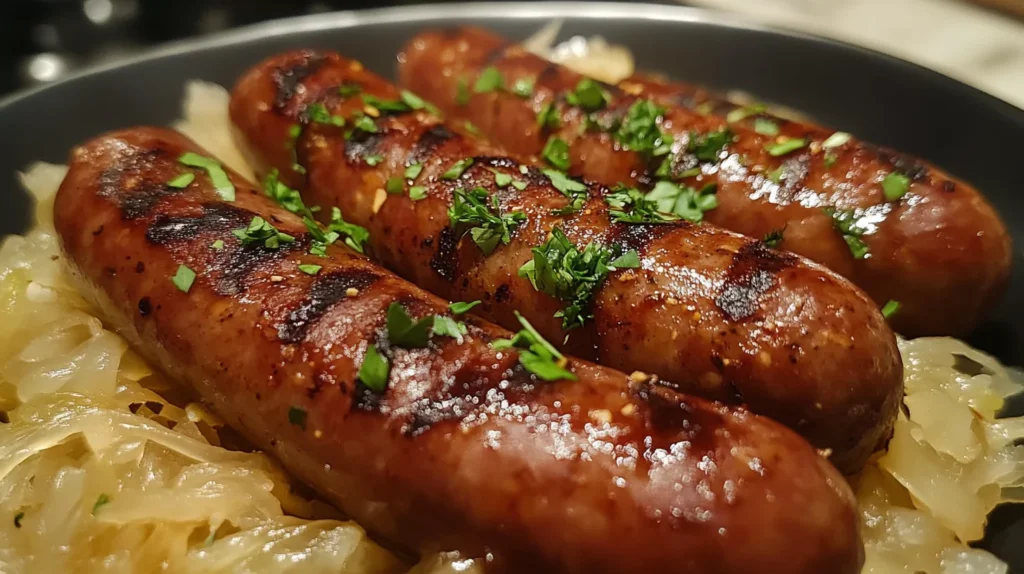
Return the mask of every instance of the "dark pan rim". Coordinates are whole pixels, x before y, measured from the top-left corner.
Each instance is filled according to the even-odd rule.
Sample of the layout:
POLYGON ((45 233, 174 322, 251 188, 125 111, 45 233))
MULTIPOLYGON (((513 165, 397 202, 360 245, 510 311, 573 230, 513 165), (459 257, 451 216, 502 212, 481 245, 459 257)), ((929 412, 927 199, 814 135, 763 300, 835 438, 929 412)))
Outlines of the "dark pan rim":
POLYGON ((780 26, 769 25, 741 15, 703 8, 649 4, 577 2, 556 2, 543 3, 479 2, 460 4, 431 4, 323 13, 267 21, 206 36, 188 38, 168 43, 134 56, 85 68, 56 82, 18 91, 0 100, 0 114, 14 104, 49 90, 61 89, 83 77, 104 73, 182 54, 259 41, 264 38, 285 36, 310 32, 394 23, 438 23, 454 19, 486 19, 500 12, 502 19, 536 20, 541 19, 605 20, 620 18, 626 19, 707 24, 714 27, 776 35, 814 44, 821 44, 860 54, 867 57, 943 83, 963 97, 973 99, 991 108, 1024 130, 1024 110, 970 85, 932 69, 870 48, 780 26))

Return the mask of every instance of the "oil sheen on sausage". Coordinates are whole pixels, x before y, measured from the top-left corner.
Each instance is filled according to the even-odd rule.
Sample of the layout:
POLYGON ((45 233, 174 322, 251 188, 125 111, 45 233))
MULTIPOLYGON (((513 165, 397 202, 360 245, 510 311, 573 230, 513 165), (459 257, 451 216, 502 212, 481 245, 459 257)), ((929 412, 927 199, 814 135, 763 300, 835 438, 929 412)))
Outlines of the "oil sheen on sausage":
POLYGON ((612 223, 603 186, 589 185, 585 204, 570 216, 551 213, 570 202, 541 170, 517 163, 455 124, 446 125, 427 110, 384 111, 368 106, 367 101, 389 109, 402 96, 394 86, 335 53, 293 52, 263 62, 238 82, 231 100, 231 117, 259 173, 274 168, 313 205, 340 207, 345 218, 370 229, 370 254, 389 268, 435 294, 454 300, 483 300, 477 312, 511 329, 517 324, 514 311, 521 311, 550 341, 562 342, 569 353, 629 372, 637 370, 656 374, 706 398, 744 404, 795 429, 821 449, 830 449, 840 470, 855 472, 888 437, 902 391, 902 367, 892 332, 870 299, 845 280, 822 267, 749 238, 708 225, 612 223), (518 270, 534 256, 530 250, 547 241, 556 226, 581 250, 590 241, 639 253, 640 268, 614 271, 592 298, 593 319, 567 332, 556 314, 566 303, 536 288, 518 270), (504 213, 521 211, 527 218, 488 256, 469 237, 456 235, 448 219, 455 189, 484 189, 504 213), (325 122, 304 122, 313 108, 347 123, 341 127, 325 122), (371 132, 352 128, 358 120, 364 122, 375 113, 371 132), (474 163, 453 178, 453 166, 470 158, 474 163), (411 199, 411 186, 422 187, 424 199, 411 199), (395 177, 402 188, 391 194, 384 190, 395 177), (413 179, 405 176, 410 165, 423 166, 413 179))
POLYGON ((975 189, 923 161, 808 123, 770 118, 761 107, 740 108, 716 104, 705 91, 639 74, 606 89, 608 104, 594 115, 598 122, 589 122, 586 113, 564 100, 578 85, 582 76, 530 53, 483 29, 465 29, 423 33, 411 40, 400 57, 399 75, 403 85, 437 104, 450 116, 472 121, 481 132, 517 156, 539 154, 550 137, 559 137, 570 144, 571 172, 611 186, 619 182, 647 188, 653 184, 666 157, 674 158, 670 177, 697 187, 717 183, 718 207, 705 214, 708 221, 755 238, 781 231, 781 247, 823 264, 858 284, 881 306, 895 300, 901 307, 891 319, 896 331, 907 336, 967 334, 1001 296, 1009 276, 1011 252, 1010 235, 992 207, 975 189), (651 157, 631 150, 616 133, 592 127, 621 119, 638 99, 652 101, 660 107, 659 127, 674 138, 673 150, 665 156, 651 157), (523 79, 535 79, 533 94, 525 98, 500 90, 470 94, 463 106, 458 103, 459 82, 473 83, 488 66, 498 71, 507 87, 523 79), (711 158, 698 159, 691 141, 727 128, 732 140, 711 158), (551 102, 561 126, 542 128, 537 123, 538 112, 551 102))
POLYGON ((462 339, 434 335, 426 348, 404 350, 389 343, 384 311, 397 301, 414 317, 448 314, 447 302, 403 280, 337 243, 327 247, 325 258, 308 254, 311 238, 300 218, 279 208, 236 174, 229 173, 237 195, 232 202, 220 196, 203 170, 185 167, 177 160, 184 152, 207 153, 179 134, 160 128, 135 128, 100 136, 72 152, 69 172, 55 200, 55 222, 65 252, 92 300, 145 357, 194 388, 216 413, 367 528, 405 548, 415 550, 456 549, 470 556, 492 555, 491 572, 614 573, 629 572, 744 573, 753 571, 858 573, 862 557, 852 496, 842 477, 800 437, 776 423, 742 410, 685 396, 649 378, 634 377, 572 358, 567 365, 578 381, 544 382, 523 370, 514 351, 495 351, 488 343, 511 333, 471 316, 462 339), (371 343, 392 361, 387 388, 378 393, 357 382, 357 371, 371 343), (246 227, 257 215, 296 239, 275 249, 260 244, 244 246, 232 231, 246 227), (196 278, 188 290, 172 281, 181 265, 193 270, 196 278), (192 172, 195 180, 181 190, 167 183, 192 172), (298 268, 300 264, 322 266, 314 276, 298 268))

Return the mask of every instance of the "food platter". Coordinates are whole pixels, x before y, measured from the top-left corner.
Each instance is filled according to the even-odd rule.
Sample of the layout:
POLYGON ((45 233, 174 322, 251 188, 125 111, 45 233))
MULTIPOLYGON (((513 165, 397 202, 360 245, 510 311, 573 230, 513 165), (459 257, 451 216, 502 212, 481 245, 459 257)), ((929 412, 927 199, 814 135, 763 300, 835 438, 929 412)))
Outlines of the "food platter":
MULTIPOLYGON (((411 36, 428 27, 480 23, 513 39, 522 39, 553 19, 564 19, 563 38, 574 34, 597 35, 631 48, 639 67, 707 86, 740 89, 806 113, 819 122, 925 158, 982 189, 1006 221, 1018 246, 1024 239, 1024 210, 1017 190, 1024 188, 1024 173, 1015 167, 1016 144, 1024 137, 1024 112, 937 73, 873 52, 793 32, 771 30, 737 18, 699 10, 637 5, 549 3, 541 4, 475 4, 459 6, 431 6, 312 16, 262 25, 226 34, 177 44, 126 62, 86 72, 60 83, 15 96, 0 104, 0 126, 12 139, 1 165, 9 175, 37 160, 64 162, 69 148, 103 131, 140 124, 166 124, 178 117, 183 84, 193 78, 231 85, 246 69, 268 56, 294 48, 336 49, 384 76, 393 76, 394 56, 411 36)), ((1024 288, 1020 251, 1014 253, 1014 274, 1004 301, 968 340, 1009 365, 1020 365, 1024 356, 1024 303, 1013 294, 1024 288)), ((1009 563, 1022 564, 1013 538, 1022 526, 1010 512, 997 512, 990 526, 989 546, 1009 563)), ((12 179, 0 228, 5 233, 21 232, 27 222, 27 202, 12 179)))

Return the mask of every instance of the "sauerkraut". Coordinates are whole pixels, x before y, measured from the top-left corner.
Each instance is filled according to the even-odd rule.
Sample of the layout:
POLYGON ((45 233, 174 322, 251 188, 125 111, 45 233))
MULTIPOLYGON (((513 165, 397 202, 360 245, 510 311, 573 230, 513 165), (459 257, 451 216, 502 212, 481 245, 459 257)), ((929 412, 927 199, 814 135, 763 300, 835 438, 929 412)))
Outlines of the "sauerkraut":
MULTIPOLYGON (((359 525, 341 520, 327 505, 295 495, 285 474, 267 456, 237 450, 245 444, 191 398, 187 390, 153 371, 115 334, 105 329, 102 321, 72 287, 52 227, 52 197, 66 169, 39 163, 21 177, 37 200, 36 227, 24 236, 9 236, 0 248, 0 411, 6 424, 0 424, 0 572, 62 572, 417 573, 483 572, 480 564, 450 552, 425 557, 415 567, 369 540, 359 525)), ((945 574, 1006 571, 1006 565, 987 552, 966 545, 981 537, 986 516, 997 503, 1018 500, 1024 475, 1024 452, 1013 441, 1024 436, 1024 419, 997 417, 1006 397, 1018 391, 1020 377, 990 357, 952 338, 899 341, 906 371, 906 404, 887 452, 881 453, 852 481, 860 505, 867 560, 864 572, 945 574)), ((237 170, 252 174, 230 137, 226 91, 219 86, 195 82, 186 89, 185 119, 176 126, 237 170)))

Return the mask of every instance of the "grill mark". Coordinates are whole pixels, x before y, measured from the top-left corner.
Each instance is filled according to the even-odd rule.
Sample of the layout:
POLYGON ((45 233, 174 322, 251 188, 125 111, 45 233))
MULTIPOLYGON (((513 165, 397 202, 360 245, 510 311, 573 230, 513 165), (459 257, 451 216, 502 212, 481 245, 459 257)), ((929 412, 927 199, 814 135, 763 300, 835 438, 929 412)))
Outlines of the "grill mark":
POLYGON ((156 162, 169 156, 168 151, 162 148, 150 148, 148 149, 136 149, 118 158, 114 165, 106 169, 100 174, 98 194, 117 203, 124 220, 134 220, 146 216, 165 197, 183 192, 185 190, 171 188, 163 181, 154 181, 148 178, 142 178, 137 174, 147 174, 160 171, 154 168, 156 162), (131 186, 125 185, 125 178, 129 175, 134 176, 139 181, 133 182, 131 186))
POLYGON ((610 228, 605 240, 608 245, 618 246, 624 252, 634 249, 641 258, 648 252, 651 243, 660 238, 679 226, 689 225, 685 223, 675 224, 632 224, 614 223, 610 228))
POLYGON ((757 309, 759 298, 777 284, 777 273, 794 264, 795 259, 792 255, 766 247, 762 242, 757 241, 746 244, 734 255, 724 281, 715 300, 716 304, 730 320, 735 321, 746 319, 754 315, 757 309))
POLYGON ((388 135, 388 131, 382 131, 369 133, 358 131, 349 140, 345 141, 344 148, 344 153, 346 158, 349 162, 364 161, 366 157, 380 154, 383 150, 383 145, 388 135))
POLYGON ((420 163, 432 156, 435 150, 443 144, 456 136, 442 124, 437 124, 420 133, 418 139, 413 145, 408 155, 407 164, 420 163))
POLYGON ((504 303, 508 301, 511 297, 511 289, 509 284, 503 283, 496 289, 494 295, 494 299, 496 303, 504 303))
POLYGON ((246 291, 246 279, 257 270, 264 268, 296 251, 305 250, 308 236, 304 236, 291 243, 282 245, 275 249, 269 249, 261 245, 256 245, 232 249, 218 259, 217 266, 221 273, 216 282, 215 290, 218 294, 228 296, 246 291))
POLYGON ((324 56, 314 52, 305 52, 302 61, 289 62, 287 65, 276 68, 272 73, 272 79, 276 88, 275 100, 274 104, 276 108, 282 109, 289 103, 299 90, 301 82, 320 68, 325 60, 324 56))
POLYGON ((176 216, 158 215, 146 231, 146 237, 148 241, 160 245, 191 240, 198 234, 206 232, 220 232, 241 227, 248 224, 255 214, 253 212, 223 203, 208 203, 202 205, 203 213, 199 216, 176 216))
POLYGON ((351 288, 363 290, 378 280, 381 275, 365 270, 350 270, 348 271, 336 271, 323 275, 318 275, 309 290, 308 296, 288 316, 284 323, 277 325, 278 337, 284 343, 292 344, 302 342, 311 327, 317 323, 328 310, 341 300, 347 298, 346 291, 351 288))
POLYGON ((458 264, 457 255, 457 249, 458 239, 454 230, 450 227, 445 227, 441 231, 438 237, 437 246, 437 250, 430 262, 431 268, 447 281, 452 281, 455 277, 458 264))

